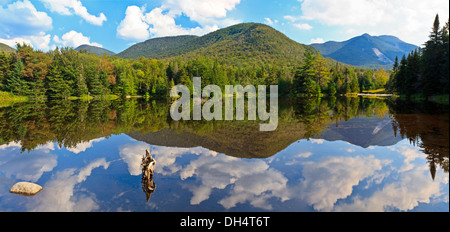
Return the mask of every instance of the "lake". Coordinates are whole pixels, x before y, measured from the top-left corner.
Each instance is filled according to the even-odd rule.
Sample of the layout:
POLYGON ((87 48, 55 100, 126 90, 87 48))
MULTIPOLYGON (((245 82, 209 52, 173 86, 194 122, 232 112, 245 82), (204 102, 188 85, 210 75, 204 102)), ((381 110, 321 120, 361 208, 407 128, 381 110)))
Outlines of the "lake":
POLYGON ((18 103, 0 108, 0 212, 55 212, 66 211, 89 212, 277 212, 351 212, 420 211, 449 212, 449 119, 448 106, 431 103, 414 103, 386 98, 356 98, 308 99, 280 99, 278 130, 271 132, 259 132, 259 121, 172 121, 169 112, 170 104, 166 101, 147 101, 140 99, 105 101, 59 101, 18 103), (147 148, 156 162, 153 178, 156 188, 151 191, 144 187, 141 166, 147 148), (32 198, 10 193, 9 189, 16 183, 23 181, 35 183, 44 188, 32 198))

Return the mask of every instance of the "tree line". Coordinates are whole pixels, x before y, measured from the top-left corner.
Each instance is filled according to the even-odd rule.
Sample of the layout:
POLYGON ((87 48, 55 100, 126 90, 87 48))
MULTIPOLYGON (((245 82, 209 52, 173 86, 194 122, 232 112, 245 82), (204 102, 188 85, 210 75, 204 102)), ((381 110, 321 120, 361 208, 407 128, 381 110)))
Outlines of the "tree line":
POLYGON ((100 56, 82 51, 78 52, 71 48, 57 48, 46 53, 34 50, 31 46, 24 44, 17 44, 17 50, 13 53, 0 52, 0 91, 8 92, 18 96, 25 96, 36 99, 67 99, 73 97, 96 97, 112 95, 123 96, 144 96, 156 98, 163 98, 167 96, 170 89, 177 84, 192 86, 192 77, 197 76, 202 77, 202 87, 213 84, 224 87, 226 85, 279 85, 280 95, 297 96, 340 95, 385 87, 390 74, 384 69, 372 70, 352 67, 328 60, 308 50, 305 55, 305 61, 299 66, 292 65, 280 66, 255 62, 237 66, 232 64, 221 62, 217 59, 201 56, 188 60, 175 59, 162 61, 142 57, 138 59, 123 59, 118 57, 100 56))
POLYGON ((388 87, 391 91, 395 92, 401 95, 409 96, 416 95, 425 96, 425 97, 444 94, 449 94, 449 20, 441 29, 440 24, 439 17, 437 14, 428 40, 424 45, 424 47, 411 52, 408 56, 403 56, 399 62, 398 56, 394 64, 393 69, 388 87))
POLYGON ((293 83, 293 93, 297 95, 315 96, 325 94, 330 96, 341 95, 345 95, 351 93, 358 93, 367 90, 374 90, 384 88, 389 79, 389 72, 383 69, 375 70, 358 68, 354 68, 334 62, 336 63, 330 66, 325 58, 319 53, 315 55, 308 50, 305 55, 305 62, 300 66, 296 68, 293 83))

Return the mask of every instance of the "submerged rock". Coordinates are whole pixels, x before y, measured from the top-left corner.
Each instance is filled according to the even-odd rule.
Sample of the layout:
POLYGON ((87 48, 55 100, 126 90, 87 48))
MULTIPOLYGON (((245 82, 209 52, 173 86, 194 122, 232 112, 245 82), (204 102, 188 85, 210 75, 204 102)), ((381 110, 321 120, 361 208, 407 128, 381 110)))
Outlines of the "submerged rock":
POLYGON ((23 196, 27 196, 27 197, 36 195, 38 193, 43 189, 41 186, 33 183, 25 182, 18 182, 20 183, 16 183, 9 191, 11 193, 23 196))

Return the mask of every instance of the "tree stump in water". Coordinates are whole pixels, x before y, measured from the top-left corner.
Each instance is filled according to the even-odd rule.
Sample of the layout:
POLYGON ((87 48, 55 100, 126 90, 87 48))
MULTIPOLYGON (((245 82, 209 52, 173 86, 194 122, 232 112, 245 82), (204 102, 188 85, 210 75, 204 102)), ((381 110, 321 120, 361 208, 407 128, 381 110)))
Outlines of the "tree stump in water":
POLYGON ((156 162, 151 155, 149 151, 150 150, 146 150, 146 153, 142 160, 141 169, 142 167, 142 184, 143 190, 146 195, 147 203, 154 192, 156 188, 156 185, 153 180, 154 174, 154 166, 156 162))

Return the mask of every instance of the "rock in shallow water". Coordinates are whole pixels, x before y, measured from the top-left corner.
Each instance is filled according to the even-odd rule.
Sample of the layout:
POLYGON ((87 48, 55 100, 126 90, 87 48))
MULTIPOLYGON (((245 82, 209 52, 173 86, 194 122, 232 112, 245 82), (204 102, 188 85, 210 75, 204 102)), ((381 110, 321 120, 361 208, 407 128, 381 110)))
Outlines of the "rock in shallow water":
POLYGON ((39 185, 33 183, 25 182, 20 182, 18 183, 17 183, 9 190, 10 192, 11 193, 20 195, 25 196, 33 196, 40 192, 43 188, 39 185))

